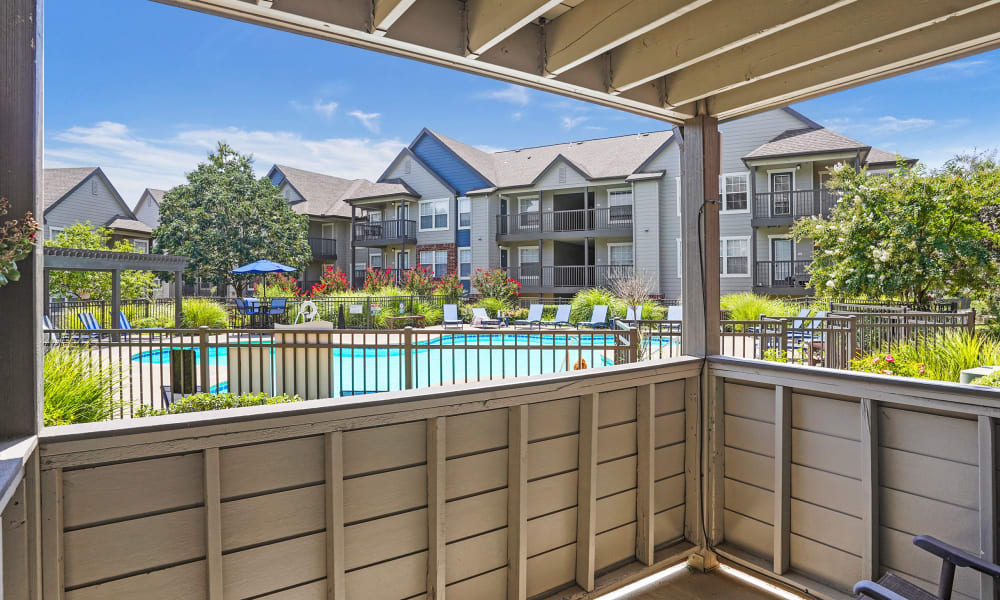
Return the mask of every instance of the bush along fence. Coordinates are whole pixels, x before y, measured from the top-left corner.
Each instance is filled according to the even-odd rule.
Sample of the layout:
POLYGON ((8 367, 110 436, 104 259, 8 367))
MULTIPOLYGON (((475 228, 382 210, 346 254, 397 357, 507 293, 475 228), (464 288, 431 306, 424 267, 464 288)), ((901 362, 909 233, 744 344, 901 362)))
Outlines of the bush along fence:
MULTIPOLYGON (((112 377, 101 400, 106 404, 94 414, 108 414, 115 418, 126 418, 168 408, 172 402, 199 392, 213 393, 287 395, 308 399, 337 397, 589 369, 639 360, 639 338, 637 330, 516 329, 484 330, 455 329, 333 330, 228 330, 203 328, 191 329, 127 331, 113 330, 88 331, 83 336, 79 330, 53 330, 46 332, 47 353, 72 353, 86 372, 112 377)), ((46 380, 46 386, 60 384, 46 380)))

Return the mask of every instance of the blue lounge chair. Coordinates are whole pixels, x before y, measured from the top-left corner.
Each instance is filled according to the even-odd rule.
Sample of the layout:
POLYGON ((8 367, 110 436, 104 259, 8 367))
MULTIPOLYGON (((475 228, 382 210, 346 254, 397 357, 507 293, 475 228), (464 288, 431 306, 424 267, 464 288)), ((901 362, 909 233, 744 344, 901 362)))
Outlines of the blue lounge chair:
POLYGON ((120 325, 120 329, 125 330, 132 330, 134 329, 129 320, 123 311, 119 311, 120 325))
POLYGON ((480 326, 485 327, 499 327, 500 323, 499 319, 491 319, 485 309, 477 307, 472 309, 473 317, 480 319, 480 326))
POLYGON ((595 305, 592 310, 591 318, 587 321, 581 321, 574 324, 579 328, 608 328, 607 318, 608 306, 606 305, 595 305))
POLYGON ((642 305, 638 305, 634 306, 628 306, 626 310, 626 315, 624 320, 627 322, 641 321, 642 317, 643 307, 642 305))
POLYGON ((452 326, 462 328, 464 325, 463 321, 459 318, 457 304, 445 304, 443 307, 443 325, 445 328, 452 326))
POLYGON ((682 306, 676 305, 674 306, 669 306, 668 309, 666 319, 668 321, 682 321, 682 306))
POLYGON ((827 315, 827 311, 818 311, 812 320, 796 319, 792 324, 792 330, 788 331, 787 335, 791 340, 803 342, 812 341, 821 341, 823 337, 822 331, 817 332, 816 329, 822 329, 824 326, 824 320, 827 315))
POLYGON ((551 320, 544 320, 540 321, 540 325, 551 326, 557 328, 564 325, 568 327, 572 324, 569 321, 571 310, 571 306, 567 304, 558 305, 554 318, 551 320))
POLYGON ((284 315, 286 311, 287 302, 287 298, 277 298, 272 300, 269 308, 267 312, 268 316, 280 315, 284 315))
POLYGON ((513 324, 514 326, 525 325, 529 326, 536 325, 541 326, 541 321, 544 308, 542 304, 530 304, 529 311, 526 319, 515 320, 513 324))

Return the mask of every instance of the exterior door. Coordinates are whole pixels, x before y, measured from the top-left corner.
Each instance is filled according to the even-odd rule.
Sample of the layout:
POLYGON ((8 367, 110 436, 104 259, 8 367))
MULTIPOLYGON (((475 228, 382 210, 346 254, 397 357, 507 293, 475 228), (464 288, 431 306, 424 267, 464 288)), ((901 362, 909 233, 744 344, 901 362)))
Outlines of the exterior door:
MULTIPOLYGON (((499 234, 504 235, 508 233, 508 216, 509 212, 508 207, 508 200, 505 198, 500 198, 499 203, 499 213, 501 217, 499 227, 499 234)), ((506 268, 506 262, 501 266, 506 268)))
POLYGON ((508 270, 509 266, 509 249, 503 246, 500 250, 500 268, 504 270, 508 270))
POLYGON ((793 282, 794 269, 793 254, 793 240, 786 238, 775 238, 771 240, 772 248, 771 248, 773 263, 773 279, 772 284, 780 286, 790 286, 793 282))
POLYGON ((781 215, 792 215, 792 204, 793 174, 789 172, 783 173, 771 173, 770 178, 770 189, 772 193, 772 214, 776 216, 781 215))

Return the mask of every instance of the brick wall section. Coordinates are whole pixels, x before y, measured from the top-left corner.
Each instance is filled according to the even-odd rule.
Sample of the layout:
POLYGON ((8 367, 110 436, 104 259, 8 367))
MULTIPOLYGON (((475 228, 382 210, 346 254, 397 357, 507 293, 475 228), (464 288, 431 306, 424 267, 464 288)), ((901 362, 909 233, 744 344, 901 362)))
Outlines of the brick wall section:
POLYGON ((435 244, 417 245, 415 258, 416 264, 420 265, 420 251, 428 251, 447 250, 447 273, 452 273, 457 272, 458 268, 457 259, 457 244, 453 243, 448 243, 444 244, 435 244))

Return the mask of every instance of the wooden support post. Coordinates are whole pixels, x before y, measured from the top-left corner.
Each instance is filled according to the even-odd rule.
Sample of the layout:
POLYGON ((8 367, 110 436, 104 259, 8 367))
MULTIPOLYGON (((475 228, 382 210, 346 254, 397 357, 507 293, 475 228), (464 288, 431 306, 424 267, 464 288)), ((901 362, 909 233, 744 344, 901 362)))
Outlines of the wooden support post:
POLYGON ((0 511, 0 598, 16 600, 29 598, 29 578, 28 534, 29 524, 27 518, 27 497, 25 481, 22 479, 7 502, 6 507, 0 511))
MULTIPOLYGON (((991 417, 980 415, 978 419, 978 446, 979 502, 980 558, 994 564, 997 560, 996 547, 997 515, 996 468, 995 425, 991 417)), ((995 582, 991 576, 980 575, 981 586, 980 599, 995 599, 995 582)))
POLYGON ((204 452, 204 475, 206 530, 206 557, 208 581, 208 600, 222 600, 224 594, 221 531, 221 489, 220 452, 218 448, 206 448, 204 452))
POLYGON ((685 122, 682 135, 677 129, 674 134, 680 139, 682 190, 682 302, 684 309, 682 316, 682 352, 687 355, 704 356, 719 354, 719 314, 720 306, 718 177, 720 173, 720 143, 717 118, 699 115, 685 122))
POLYGON ((725 425, 724 415, 725 397, 725 380, 721 377, 713 377, 708 379, 705 386, 708 397, 707 424, 708 449, 706 453, 707 463, 705 467, 707 487, 705 512, 707 516, 707 527, 710 546, 721 544, 724 538, 724 525, 725 425))
POLYGON ((861 497, 864 501, 862 519, 863 523, 864 541, 862 547, 862 562, 861 579, 875 580, 880 576, 879 557, 879 485, 878 462, 879 447, 878 434, 878 403, 872 400, 862 398, 860 404, 861 452, 862 457, 861 472, 861 497))
POLYGON ((790 478, 792 445, 791 426, 791 388, 778 385, 775 389, 774 458, 774 485, 773 568, 775 573, 782 574, 789 569, 790 515, 790 507, 791 485, 790 478))
POLYGON ((120 316, 121 306, 121 271, 116 269, 112 273, 112 291, 111 314, 111 329, 121 329, 121 320, 120 316))
POLYGON ((325 434, 325 446, 326 464, 325 468, 326 484, 326 568, 327 600, 342 600, 346 599, 344 544, 344 499, 343 476, 343 445, 342 432, 336 431, 325 434))
POLYGON ((509 563, 507 596, 509 600, 525 600, 527 595, 527 481, 528 407, 523 404, 508 408, 508 559, 509 563))
POLYGON ((427 420, 427 466, 428 488, 428 535, 427 600, 444 600, 446 587, 446 547, 445 524, 446 474, 446 417, 435 417, 427 420))
POLYGON ((701 546, 705 544, 702 502, 702 466, 699 459, 703 450, 702 445, 704 441, 701 414, 701 378, 696 376, 687 378, 684 383, 685 437, 685 538, 697 545, 701 546))
POLYGON ((41 472, 42 544, 42 562, 44 566, 42 588, 44 600, 63 600, 65 591, 64 572, 63 475, 62 469, 52 469, 41 472))
POLYGON ((580 396, 579 425, 579 444, 578 481, 576 583, 587 592, 594 590, 594 576, 596 556, 596 515, 598 418, 598 393, 580 396))
MULTIPOLYGON (((0 87, 0 196, 11 203, 7 218, 21 219, 29 210, 38 222, 42 221, 41 163, 42 8, 42 0, 6 0, 0 3, 0 55, 3 59, 3 83, 0 87)), ((20 280, 4 286, 0 295, 0 313, 5 319, 0 337, 0 379, 5 383, 0 401, 0 440, 36 434, 41 419, 43 338, 41 329, 43 260, 41 245, 38 241, 32 255, 19 263, 20 280)))
POLYGON ((648 384, 637 387, 637 498, 636 513, 637 517, 636 538, 636 559, 647 566, 654 563, 655 526, 655 500, 654 496, 655 466, 655 384, 648 384))

